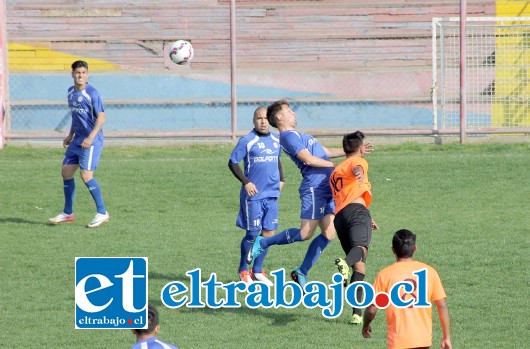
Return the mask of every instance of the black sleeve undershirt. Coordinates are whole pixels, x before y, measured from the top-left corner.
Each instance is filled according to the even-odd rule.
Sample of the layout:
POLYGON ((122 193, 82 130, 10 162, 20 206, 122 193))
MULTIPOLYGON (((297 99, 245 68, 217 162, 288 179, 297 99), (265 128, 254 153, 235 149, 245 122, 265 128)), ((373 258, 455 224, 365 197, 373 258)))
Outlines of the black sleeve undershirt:
POLYGON ((229 168, 235 177, 244 185, 248 184, 250 181, 244 174, 239 165, 240 164, 233 163, 233 162, 229 160, 228 165, 229 168))

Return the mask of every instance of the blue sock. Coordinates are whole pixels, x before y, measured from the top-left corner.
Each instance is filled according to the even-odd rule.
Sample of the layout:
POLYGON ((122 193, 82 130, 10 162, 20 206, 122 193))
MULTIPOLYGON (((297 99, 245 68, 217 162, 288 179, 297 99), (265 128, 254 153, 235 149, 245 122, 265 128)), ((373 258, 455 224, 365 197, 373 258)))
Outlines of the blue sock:
POLYGON ((105 214, 106 213, 106 209, 104 205, 103 198, 101 192, 100 186, 95 178, 92 178, 91 180, 85 183, 91 194, 95 202, 97 208, 97 212, 101 214, 105 214))
POLYGON ((315 264, 323 250, 328 246, 331 241, 327 239, 324 235, 321 234, 313 240, 309 246, 303 262, 300 267, 300 271, 306 276, 313 265, 315 264))
POLYGON ((268 248, 265 248, 261 254, 254 260, 252 269, 253 273, 262 273, 263 271, 263 264, 266 256, 268 252, 268 248))
POLYGON ((75 193, 76 185, 75 187, 75 182, 74 178, 73 178, 65 180, 63 178, 65 203, 63 211, 66 214, 72 214, 73 212, 73 204, 75 193))
POLYGON ((248 272, 248 264, 246 260, 248 251, 252 246, 254 239, 259 235, 259 231, 246 231, 246 234, 242 240, 240 246, 240 259, 239 270, 237 271, 242 271, 247 270, 248 272))
POLYGON ((288 244, 303 240, 301 236, 299 228, 290 228, 276 234, 271 237, 260 240, 260 246, 265 249, 272 245, 281 245, 288 244))

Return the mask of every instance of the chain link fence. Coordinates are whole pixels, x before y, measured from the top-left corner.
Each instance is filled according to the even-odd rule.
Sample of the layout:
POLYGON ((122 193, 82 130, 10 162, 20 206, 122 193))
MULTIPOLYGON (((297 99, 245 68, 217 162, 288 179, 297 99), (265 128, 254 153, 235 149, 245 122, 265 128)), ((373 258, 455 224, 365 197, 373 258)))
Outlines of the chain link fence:
POLYGON ((403 8, 397 0, 394 9, 363 8, 342 2, 333 7, 332 2, 288 1, 268 5, 258 2, 236 2, 234 72, 231 68, 230 2, 172 1, 164 0, 155 4, 139 1, 130 7, 122 1, 112 3, 96 0, 91 2, 67 0, 60 4, 54 1, 7 0, 9 51, 9 113, 7 138, 62 138, 69 128, 70 122, 66 100, 66 90, 72 83, 70 64, 77 58, 88 60, 90 68, 90 81, 102 94, 106 108, 107 120, 104 128, 107 138, 234 138, 252 127, 251 117, 256 108, 282 98, 287 99, 297 113, 299 129, 318 135, 338 135, 359 129, 373 135, 431 135, 438 125, 453 128, 433 113, 432 90, 432 17, 428 13, 411 21, 411 9, 403 8), (194 61, 185 66, 176 66, 168 59, 168 46, 176 39, 190 40, 195 50, 194 61), (76 20, 85 24, 80 29, 73 29, 76 20), (380 16, 374 21, 373 10, 380 16), (232 78, 237 82, 232 90, 232 78))

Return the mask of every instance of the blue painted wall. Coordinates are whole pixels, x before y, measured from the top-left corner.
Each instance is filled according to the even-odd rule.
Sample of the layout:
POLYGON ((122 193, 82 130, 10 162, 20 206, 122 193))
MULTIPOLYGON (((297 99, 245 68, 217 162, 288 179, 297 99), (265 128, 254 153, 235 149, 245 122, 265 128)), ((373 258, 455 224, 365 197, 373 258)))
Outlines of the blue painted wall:
MULTIPOLYGON (((93 74, 89 80, 102 94, 106 106, 107 120, 105 131, 143 131, 230 130, 231 124, 230 84, 194 79, 173 75, 146 75, 142 76, 93 74), (112 104, 112 100, 130 100, 133 99, 159 100, 161 103, 147 104, 112 104), (215 101, 210 104, 203 101, 215 101)), ((252 128, 251 118, 256 106, 268 103, 263 101, 274 100, 282 98, 295 99, 311 97, 315 102, 293 102, 292 107, 297 113, 299 129, 341 129, 350 130, 366 128, 430 128, 432 124, 432 110, 430 105, 401 105, 371 102, 325 102, 328 95, 266 87, 259 87, 238 85, 237 91, 238 100, 251 100, 239 104, 237 109, 238 121, 237 126, 240 131, 252 128)), ((56 128, 67 129, 69 126, 66 103, 66 91, 72 84, 72 79, 69 74, 60 75, 10 74, 10 99, 12 103, 11 113, 12 117, 11 127, 13 131, 52 130, 56 128), (16 105, 16 101, 57 101, 55 105, 16 105)))

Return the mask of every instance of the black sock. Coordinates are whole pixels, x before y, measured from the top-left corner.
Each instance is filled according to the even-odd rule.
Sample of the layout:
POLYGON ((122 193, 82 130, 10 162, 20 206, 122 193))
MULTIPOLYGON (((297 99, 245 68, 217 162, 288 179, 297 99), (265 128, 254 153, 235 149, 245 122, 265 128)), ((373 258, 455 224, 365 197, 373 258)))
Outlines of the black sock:
MULTIPOLYGON (((359 273, 361 272, 354 271, 349 284, 360 281, 364 281, 365 277, 365 274, 359 273)), ((358 287, 356 291, 356 298, 357 302, 361 302, 360 301, 363 297, 363 289, 362 287, 358 287)), ((357 314, 357 315, 361 316, 362 312, 363 311, 359 308, 353 308, 353 314, 357 314)))

